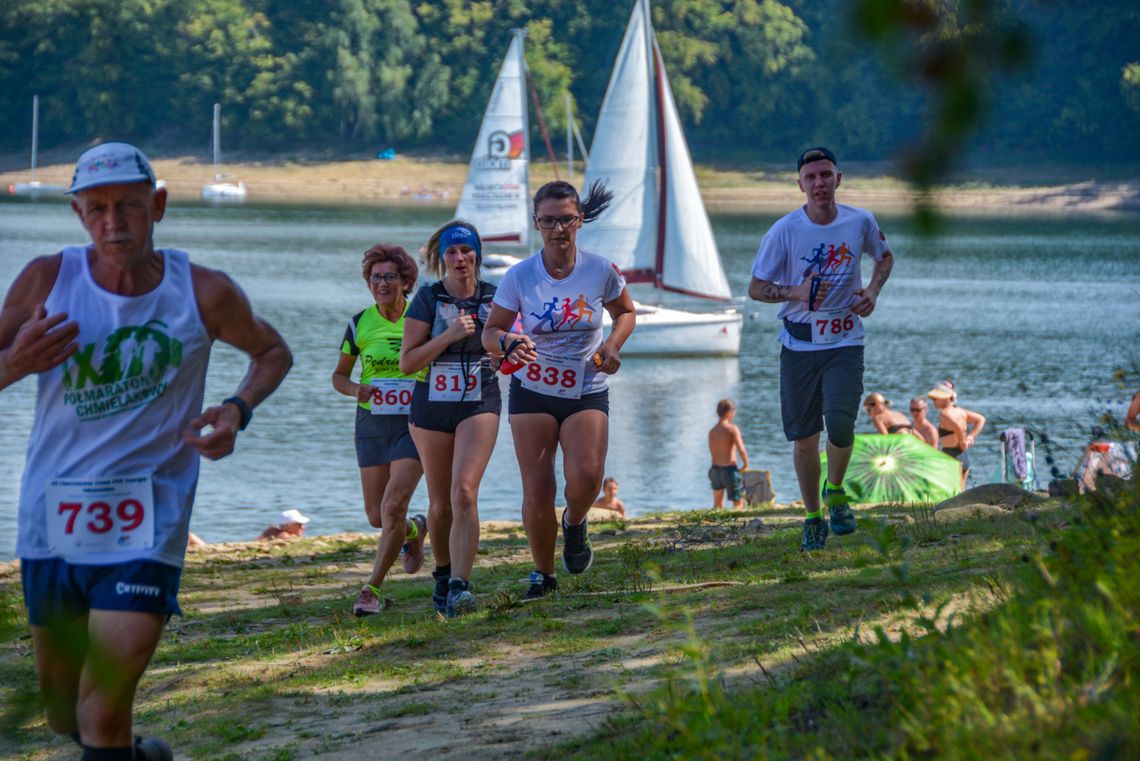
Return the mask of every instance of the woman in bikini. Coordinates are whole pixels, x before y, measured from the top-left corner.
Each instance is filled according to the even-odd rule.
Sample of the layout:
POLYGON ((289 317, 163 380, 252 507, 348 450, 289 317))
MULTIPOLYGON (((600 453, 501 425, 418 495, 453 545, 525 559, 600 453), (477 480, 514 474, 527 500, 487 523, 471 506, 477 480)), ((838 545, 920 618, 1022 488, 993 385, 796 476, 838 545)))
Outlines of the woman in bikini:
POLYGON ((891 401, 885 398, 881 393, 876 392, 871 394, 865 399, 863 406, 878 434, 914 433, 910 420, 905 415, 890 408, 891 401))
POLYGON ((957 395, 955 383, 948 380, 937 384, 927 394, 941 414, 938 425, 939 440, 942 451, 958 460, 962 469, 962 488, 964 489, 971 467, 967 452, 972 447, 985 426, 986 418, 979 413, 957 406, 957 395))

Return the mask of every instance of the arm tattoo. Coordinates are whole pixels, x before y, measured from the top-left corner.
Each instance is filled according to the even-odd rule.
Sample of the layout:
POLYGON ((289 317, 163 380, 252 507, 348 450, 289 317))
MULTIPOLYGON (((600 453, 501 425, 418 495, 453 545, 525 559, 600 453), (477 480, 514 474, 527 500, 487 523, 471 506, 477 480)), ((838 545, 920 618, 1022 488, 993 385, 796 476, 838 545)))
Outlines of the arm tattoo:
POLYGON ((762 288, 761 295, 761 300, 767 302, 777 302, 787 300, 788 287, 769 283, 762 288))
POLYGON ((875 264, 874 271, 873 287, 879 292, 889 278, 893 268, 893 255, 888 252, 879 263, 875 264))

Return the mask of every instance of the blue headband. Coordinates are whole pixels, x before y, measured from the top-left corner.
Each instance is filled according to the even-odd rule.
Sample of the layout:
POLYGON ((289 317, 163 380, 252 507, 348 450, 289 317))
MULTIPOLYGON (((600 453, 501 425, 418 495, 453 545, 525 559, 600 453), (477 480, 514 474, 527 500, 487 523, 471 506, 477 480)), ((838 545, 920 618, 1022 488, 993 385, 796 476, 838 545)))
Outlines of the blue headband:
POLYGON ((439 239, 439 248, 441 256, 450 247, 457 244, 470 246, 475 251, 477 263, 481 263, 481 244, 477 235, 468 228, 457 225, 453 225, 444 230, 439 239))

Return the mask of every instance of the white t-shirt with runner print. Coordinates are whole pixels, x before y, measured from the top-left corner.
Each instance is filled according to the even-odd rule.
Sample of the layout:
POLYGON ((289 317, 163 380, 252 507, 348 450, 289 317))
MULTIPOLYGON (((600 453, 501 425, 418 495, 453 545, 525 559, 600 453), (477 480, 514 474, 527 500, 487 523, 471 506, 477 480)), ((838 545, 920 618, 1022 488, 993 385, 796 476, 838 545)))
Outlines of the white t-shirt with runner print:
POLYGON ((593 355, 603 342, 603 305, 617 299, 627 284, 623 274, 611 261, 599 255, 578 249, 576 263, 568 277, 560 280, 551 276, 544 267, 540 251, 511 267, 502 278, 494 297, 494 304, 520 315, 523 332, 532 339, 540 355, 584 363, 582 395, 596 393, 607 389, 606 374, 597 371, 592 361, 593 355))
POLYGON ((797 351, 809 351, 863 345, 864 334, 861 319, 849 309, 857 299, 856 290, 862 288, 861 256, 865 253, 878 263, 890 248, 873 215, 865 209, 839 204, 835 220, 825 226, 811 222, 803 206, 786 215, 773 224, 761 242, 752 267, 753 277, 783 285, 798 286, 817 272, 832 286, 826 297, 812 312, 804 301, 784 302, 777 317, 790 322, 811 324, 813 341, 802 341, 791 337, 786 329, 781 331, 780 340, 785 347, 797 351))

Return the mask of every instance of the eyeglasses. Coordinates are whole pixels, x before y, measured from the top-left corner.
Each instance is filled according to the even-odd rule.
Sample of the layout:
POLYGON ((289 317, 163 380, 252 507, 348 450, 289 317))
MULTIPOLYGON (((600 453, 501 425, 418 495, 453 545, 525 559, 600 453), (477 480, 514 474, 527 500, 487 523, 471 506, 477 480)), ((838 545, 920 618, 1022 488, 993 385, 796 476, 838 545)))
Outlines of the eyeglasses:
POLYGON ((923 407, 911 407, 910 410, 913 413, 924 411, 926 409, 923 407))
POLYGON ((400 280, 400 275, 397 273, 370 273, 368 280, 372 283, 384 283, 391 284, 400 280))
POLYGON ((548 230, 554 229, 559 225, 563 228, 568 228, 575 221, 579 218, 579 215, 566 215, 568 216, 556 217, 547 216, 535 217, 536 221, 540 228, 548 230))

